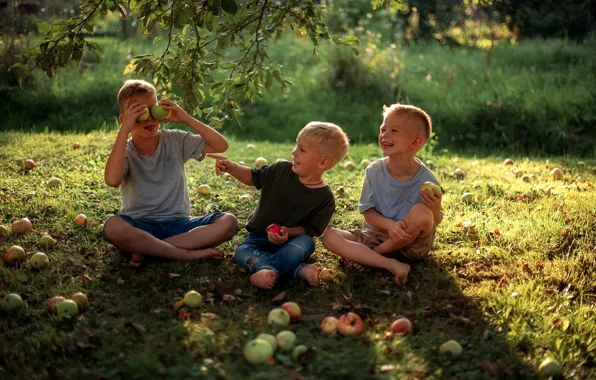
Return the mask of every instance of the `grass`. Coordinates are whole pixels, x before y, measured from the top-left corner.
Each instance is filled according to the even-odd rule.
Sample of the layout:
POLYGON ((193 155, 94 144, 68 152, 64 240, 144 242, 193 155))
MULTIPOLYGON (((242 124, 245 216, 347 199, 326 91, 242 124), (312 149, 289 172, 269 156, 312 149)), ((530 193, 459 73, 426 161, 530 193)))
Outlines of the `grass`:
MULTIPOLYGON (((329 266, 334 272, 333 280, 312 290, 296 280, 283 283, 270 292, 253 290, 232 260, 234 248, 243 240, 242 232, 223 246, 225 261, 190 263, 148 260, 138 270, 127 266, 128 260, 96 235, 96 227, 120 208, 119 192, 103 184, 103 166, 115 138, 114 131, 73 134, 5 132, 0 134, 0 223, 6 225, 27 215, 35 228, 27 235, 0 238, 2 252, 15 243, 23 246, 29 256, 41 249, 50 256, 50 268, 34 272, 27 263, 14 267, 0 264, 0 297, 13 291, 20 294, 28 306, 16 314, 0 313, 0 378, 188 378, 192 377, 246 379, 285 378, 334 379, 441 378, 479 379, 496 377, 531 378, 544 357, 554 357, 563 364, 564 377, 593 378, 596 374, 596 303, 595 256, 596 224, 595 161, 586 161, 583 166, 573 157, 530 158, 514 156, 514 167, 503 166, 504 156, 468 157, 445 153, 423 156, 435 162, 435 172, 447 192, 444 197, 445 218, 439 227, 435 246, 428 259, 416 264, 404 289, 397 289, 388 279, 388 273, 370 270, 361 274, 347 267, 319 245, 311 260, 320 268, 329 266), (250 366, 242 357, 242 345, 260 333, 278 331, 265 323, 269 310, 278 305, 272 298, 285 290, 285 299, 300 303, 304 320, 290 326, 301 342, 314 350, 297 365, 287 354, 278 354, 276 365, 250 366), (365 333, 359 337, 322 336, 317 327, 324 316, 341 314, 351 310, 365 318, 365 333), (74 320, 61 320, 47 312, 46 299, 59 294, 67 297, 81 290, 88 295, 91 307, 74 320), (191 289, 199 290, 207 300, 200 309, 174 311, 172 305, 191 289), (400 314, 413 320, 416 333, 407 337, 385 337, 391 323, 400 314), (444 360, 437 355, 437 347, 450 338, 461 342, 465 351, 459 360, 444 360), (45 232, 57 238, 58 246, 48 250, 36 246, 36 240, 45 232), (526 184, 512 173, 517 168, 536 175, 534 181, 526 184), (71 221, 81 212, 89 217, 89 226, 77 229, 71 221), (548 174, 553 167, 566 168, 564 181, 553 181, 548 174), (60 189, 48 189, 45 182, 56 175, 66 184, 60 189), (459 200, 462 192, 473 191, 476 202, 466 205, 459 200), (461 182, 450 175, 457 166, 466 170, 468 176, 461 182), (30 157, 39 165, 31 171, 24 171, 22 161, 30 157), (70 146, 76 140, 82 144, 77 151, 70 146), (82 275, 88 275, 93 281, 84 283, 82 275), (544 192, 552 185, 550 197, 544 192)), ((193 215, 205 214, 219 210, 231 211, 244 222, 258 199, 259 192, 215 176, 211 162, 190 162, 186 166, 193 215), (202 182, 211 185, 212 195, 202 197, 195 191, 202 182), (253 194, 256 201, 248 203, 238 200, 243 193, 253 194)), ((364 169, 348 170, 340 166, 327 173, 326 180, 334 188, 343 184, 347 193, 337 199, 337 210, 331 224, 343 228, 356 228, 362 223, 356 207, 364 169)), ((246 141, 232 139, 228 157, 251 164, 257 156, 290 158, 291 144, 256 142, 257 150, 246 149, 246 141)), ((350 149, 349 158, 355 162, 380 156, 376 145, 358 145, 350 149)))

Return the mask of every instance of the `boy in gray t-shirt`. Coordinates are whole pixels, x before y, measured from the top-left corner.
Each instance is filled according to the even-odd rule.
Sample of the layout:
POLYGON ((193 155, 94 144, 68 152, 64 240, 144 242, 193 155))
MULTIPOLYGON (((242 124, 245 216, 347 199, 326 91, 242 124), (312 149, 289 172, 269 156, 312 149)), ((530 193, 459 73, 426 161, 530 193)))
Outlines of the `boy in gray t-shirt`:
POLYGON ((432 126, 430 118, 423 110, 413 106, 395 104, 384 109, 384 120, 380 128, 379 145, 386 158, 375 161, 367 167, 358 209, 364 217, 363 229, 346 231, 330 227, 323 236, 323 244, 326 248, 352 263, 357 269, 361 264, 386 269, 392 273, 395 281, 398 285, 405 284, 411 266, 388 256, 397 253, 411 260, 420 260, 431 250, 437 227, 442 218, 441 204, 442 194, 438 179, 414 156, 424 145, 430 136, 432 126))
POLYGON ((120 115, 121 127, 105 166, 105 183, 113 187, 121 186, 123 202, 120 214, 107 219, 102 234, 104 238, 122 250, 133 254, 132 265, 136 265, 143 255, 165 258, 188 260, 223 257, 223 253, 214 247, 232 238, 238 230, 238 222, 234 215, 227 213, 218 213, 197 217, 190 217, 190 203, 183 164, 190 159, 203 160, 206 153, 224 152, 228 147, 227 139, 213 129, 190 116, 172 101, 163 98, 158 104, 155 88, 149 83, 138 79, 125 82, 118 95, 118 100, 122 114, 120 115), (195 130, 197 134, 176 130, 159 129, 159 123, 178 122, 183 123, 195 130), (133 137, 128 139, 129 132, 133 137))

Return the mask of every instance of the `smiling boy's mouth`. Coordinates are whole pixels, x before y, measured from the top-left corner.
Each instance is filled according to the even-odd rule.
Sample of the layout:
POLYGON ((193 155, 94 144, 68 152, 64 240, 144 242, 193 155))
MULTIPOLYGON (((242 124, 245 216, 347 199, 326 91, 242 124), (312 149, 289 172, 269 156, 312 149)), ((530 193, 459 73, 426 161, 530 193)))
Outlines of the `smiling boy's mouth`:
POLYGON ((150 132, 152 132, 155 128, 156 130, 156 126, 152 125, 148 126, 145 126, 144 129, 150 132))

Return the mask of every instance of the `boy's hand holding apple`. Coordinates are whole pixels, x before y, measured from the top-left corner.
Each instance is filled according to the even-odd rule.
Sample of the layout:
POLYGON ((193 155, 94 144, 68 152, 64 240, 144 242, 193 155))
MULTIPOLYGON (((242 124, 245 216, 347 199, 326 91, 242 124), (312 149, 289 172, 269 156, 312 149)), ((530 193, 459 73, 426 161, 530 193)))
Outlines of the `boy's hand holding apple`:
POLYGON ((289 237, 288 230, 286 227, 275 224, 271 224, 266 229, 268 240, 273 244, 283 244, 287 241, 289 237))
POLYGON ((139 103, 134 103, 130 105, 123 113, 120 120, 122 124, 121 129, 128 133, 129 133, 135 128, 142 122, 137 122, 137 118, 138 118, 146 112, 147 105, 139 103))
POLYGON ((190 117, 182 108, 172 101, 168 99, 161 99, 158 103, 164 110, 169 111, 169 115, 164 119, 160 120, 160 123, 176 122, 181 123, 186 123, 190 117))

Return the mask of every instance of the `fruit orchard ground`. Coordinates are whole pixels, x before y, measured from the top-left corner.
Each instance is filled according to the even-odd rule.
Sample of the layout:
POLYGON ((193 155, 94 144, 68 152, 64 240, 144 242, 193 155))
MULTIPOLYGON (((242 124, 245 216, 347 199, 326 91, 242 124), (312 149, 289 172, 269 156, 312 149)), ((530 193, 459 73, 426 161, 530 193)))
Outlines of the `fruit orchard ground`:
MULTIPOLYGON (((96 227, 120 208, 119 192, 103 183, 103 166, 116 135, 112 132, 85 135, 0 133, 0 223, 6 224, 26 216, 33 222, 33 233, 0 238, 2 254, 14 243, 24 247, 28 257, 40 250, 48 254, 51 267, 35 272, 27 263, 13 268, 0 263, 0 296, 12 292, 19 293, 28 306, 20 314, 0 314, 0 378, 187 378, 191 377, 252 379, 281 378, 343 379, 444 377, 475 378, 495 376, 531 377, 544 357, 553 357, 562 363, 564 376, 596 377, 595 245, 596 227, 595 162, 580 165, 575 158, 531 159, 513 156, 514 166, 503 166, 505 156, 459 157, 446 153, 422 156, 435 162, 435 172, 446 191, 444 198, 445 220, 440 224, 434 251, 425 261, 414 265, 407 287, 398 290, 383 272, 370 270, 360 273, 346 266, 319 245, 312 262, 333 269, 333 279, 313 290, 296 281, 285 282, 269 293, 249 288, 247 276, 233 264, 234 247, 242 240, 242 232, 224 246, 226 260, 189 263, 148 260, 137 268, 96 235, 96 227), (286 354, 277 355, 276 365, 250 366, 242 357, 242 346, 261 332, 276 333, 266 322, 268 311, 281 303, 273 298, 284 289, 286 300, 297 302, 302 308, 303 320, 291 326, 300 343, 312 348, 299 365, 286 354), (365 319, 365 334, 359 337, 327 337, 318 332, 320 321, 327 315, 337 316, 352 310, 365 319), (81 290, 88 295, 90 306, 74 321, 61 321, 47 312, 46 300, 55 295, 69 296, 81 290), (414 334, 405 338, 385 336, 393 321, 402 314, 414 322, 414 334), (452 362, 438 357, 438 346, 451 338, 461 343, 464 355, 452 362), (198 310, 172 309, 190 288, 202 293, 204 303, 198 310), (49 250, 36 247, 36 241, 47 232, 59 243, 49 250), (564 181, 553 181, 548 173, 554 166, 565 169, 564 181), (50 177, 62 178, 65 186, 52 190, 45 186, 50 177), (88 227, 75 227, 72 220, 81 213, 88 217, 88 227), (514 175, 515 168, 535 176, 529 183, 514 175), (474 202, 464 204, 459 200, 464 191, 473 193, 474 202), (22 161, 31 158, 38 167, 25 172, 22 161), (462 181, 451 175, 458 166, 468 174, 462 181), (75 141, 82 143, 80 149, 72 149, 75 141)), ((238 187, 236 181, 215 176, 211 160, 187 163, 186 169, 194 215, 229 210, 244 222, 260 196, 254 188, 238 187), (212 192, 206 197, 195 192, 200 184, 209 184, 212 192), (239 198, 242 194, 254 195, 254 202, 239 198)), ((361 222, 356 207, 364 171, 359 161, 380 156, 374 144, 351 147, 349 158, 357 168, 348 171, 341 164, 324 177, 332 187, 345 186, 345 194, 337 198, 337 211, 331 223, 342 228, 357 228, 361 222)), ((256 149, 245 148, 249 141, 232 141, 228 156, 253 166, 256 158, 290 158, 291 144, 256 144, 256 149)))

